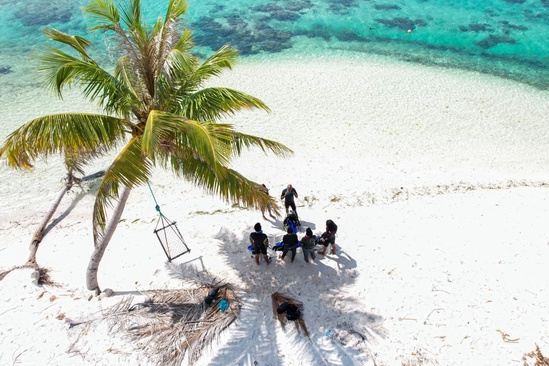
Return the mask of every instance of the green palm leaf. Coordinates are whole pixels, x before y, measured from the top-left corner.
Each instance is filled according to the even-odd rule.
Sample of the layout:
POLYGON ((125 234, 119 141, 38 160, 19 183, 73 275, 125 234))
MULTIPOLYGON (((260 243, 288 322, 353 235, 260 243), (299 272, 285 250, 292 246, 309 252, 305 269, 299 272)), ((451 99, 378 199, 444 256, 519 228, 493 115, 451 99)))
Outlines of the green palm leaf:
POLYGON ((186 150, 180 150, 173 154, 170 160, 170 167, 175 174, 183 177, 194 184, 205 189, 210 194, 218 196, 227 202, 237 203, 246 207, 260 208, 268 203, 272 205, 276 208, 278 204, 269 196, 264 194, 261 185, 248 179, 236 171, 227 167, 219 165, 214 167, 195 157, 186 150))
POLYGON ((186 1, 182 0, 170 0, 169 3, 166 15, 166 19, 169 19, 176 20, 179 18, 183 15, 187 13, 187 10, 188 6, 186 1))
POLYGON ((181 69, 173 69, 172 72, 178 79, 176 82, 178 87, 176 92, 174 98, 178 100, 183 100, 189 94, 196 91, 198 87, 202 85, 207 79, 213 76, 219 76, 226 69, 231 69, 236 63, 237 51, 232 48, 228 45, 222 47, 201 64, 196 63, 196 59, 188 58, 178 58, 179 63, 174 63, 173 66, 181 66, 181 69), (191 68, 189 73, 189 66, 191 68))
POLYGON ((232 69, 236 65, 238 52, 233 48, 229 45, 224 45, 212 55, 204 61, 204 63, 197 68, 194 77, 201 80, 205 80, 213 76, 218 76, 226 69, 232 69))
POLYGON ((89 6, 82 8, 83 12, 88 13, 91 17, 91 18, 100 23, 91 28, 95 31, 100 30, 114 30, 119 28, 120 16, 116 7, 113 1, 107 0, 90 0, 89 6))
POLYGON ((276 155, 282 157, 288 157, 293 154, 293 150, 278 142, 252 135, 240 133, 236 131, 233 132, 231 144, 234 149, 234 155, 240 155, 244 148, 259 147, 265 154, 268 150, 272 152, 276 155))
POLYGON ((151 161, 144 156, 141 151, 141 139, 136 137, 131 140, 118 155, 106 172, 102 180, 98 190, 94 206, 93 217, 93 225, 94 239, 96 243, 102 235, 106 225, 107 219, 106 209, 113 206, 118 197, 119 191, 122 185, 130 188, 134 188, 147 183, 151 174, 152 166, 151 161))
POLYGON ((51 40, 66 44, 74 49, 79 52, 82 58, 90 62, 94 62, 87 53, 86 48, 90 46, 91 42, 84 38, 77 36, 72 36, 52 28, 53 29, 45 29, 44 32, 47 38, 51 39, 51 40))
POLYGON ((145 25, 143 23, 141 11, 141 7, 140 0, 130 0, 128 4, 122 4, 121 9, 121 20, 128 28, 127 34, 134 44, 138 46, 141 51, 145 51, 145 46, 147 42, 147 34, 145 25))
POLYGON ((175 147, 180 146, 190 150, 198 158, 214 166, 218 164, 227 164, 231 156, 230 144, 232 133, 232 129, 227 133, 227 125, 220 125, 209 123, 201 123, 172 114, 159 111, 151 111, 149 115, 143 136, 143 152, 149 156, 154 162, 155 158, 155 151, 161 152, 165 155, 169 155, 169 151, 175 147))
POLYGON ((124 112, 124 108, 127 104, 129 94, 124 84, 118 82, 116 78, 100 67, 94 62, 89 62, 80 60, 58 49, 50 48, 49 52, 44 53, 41 57, 41 65, 40 70, 45 73, 46 82, 49 87, 57 92, 60 97, 62 95, 62 91, 65 86, 70 86, 74 83, 80 83, 83 87, 83 94, 92 101, 97 101, 102 105, 108 113, 117 112, 124 112))
POLYGON ((179 38, 179 39, 172 49, 173 51, 177 51, 184 54, 191 50, 194 45, 192 39, 192 35, 189 29, 185 29, 179 38))
POLYGON ((230 88, 209 88, 203 89, 186 97, 176 111, 176 113, 187 116, 188 118, 203 121, 214 121, 225 116, 232 115, 236 112, 245 109, 250 109, 259 108, 269 112, 270 110, 265 103, 258 99, 245 93, 231 89, 230 88))
POLYGON ((0 156, 5 155, 9 166, 28 169, 32 167, 31 162, 41 155, 47 156, 51 154, 69 151, 79 151, 86 153, 111 148, 122 139, 126 121, 118 118, 103 115, 80 113, 65 113, 49 115, 37 118, 25 124, 10 134, 0 149, 0 156))

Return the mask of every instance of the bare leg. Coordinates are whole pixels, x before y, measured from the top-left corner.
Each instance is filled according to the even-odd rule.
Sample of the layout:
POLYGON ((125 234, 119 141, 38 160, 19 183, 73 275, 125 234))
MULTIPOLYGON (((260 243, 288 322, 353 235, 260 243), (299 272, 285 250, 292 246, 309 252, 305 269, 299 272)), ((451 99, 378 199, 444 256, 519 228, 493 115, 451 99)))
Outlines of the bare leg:
POLYGON ((271 261, 266 253, 265 255, 264 253, 264 258, 266 263, 269 264, 271 263, 271 261))
POLYGON ((323 247, 322 251, 318 252, 319 255, 325 255, 326 251, 325 239, 321 238, 318 242, 318 243, 323 245, 323 247))
POLYGON ((255 261, 258 266, 259 264, 259 254, 256 254, 255 257, 255 261))

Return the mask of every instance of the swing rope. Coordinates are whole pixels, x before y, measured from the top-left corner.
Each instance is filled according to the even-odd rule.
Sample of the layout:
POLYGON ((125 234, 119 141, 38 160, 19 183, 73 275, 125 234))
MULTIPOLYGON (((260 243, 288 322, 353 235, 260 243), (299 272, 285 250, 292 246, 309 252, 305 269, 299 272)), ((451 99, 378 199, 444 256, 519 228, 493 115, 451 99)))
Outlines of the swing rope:
POLYGON ((183 237, 178 229, 175 221, 171 221, 162 213, 159 205, 153 192, 149 182, 146 182, 155 203, 155 208, 159 215, 159 219, 154 231, 167 257, 169 262, 178 257, 186 253, 190 252, 190 250, 186 244, 183 237), (168 240, 170 234, 172 239, 168 240))
POLYGON ((152 196, 156 206, 155 207, 156 211, 161 215, 163 216, 162 211, 161 213, 160 207, 153 192, 149 182, 147 180, 147 184, 150 192, 152 196))

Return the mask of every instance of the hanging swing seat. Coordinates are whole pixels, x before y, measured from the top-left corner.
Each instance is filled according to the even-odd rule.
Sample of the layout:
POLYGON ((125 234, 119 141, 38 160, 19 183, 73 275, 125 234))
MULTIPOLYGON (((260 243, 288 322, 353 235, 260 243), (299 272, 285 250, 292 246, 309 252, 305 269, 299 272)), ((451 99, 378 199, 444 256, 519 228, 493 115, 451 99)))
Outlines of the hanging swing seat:
POLYGON ((167 257, 169 262, 191 251, 186 244, 184 239, 177 226, 175 221, 170 220, 157 209, 160 212, 160 216, 154 231, 167 257))
POLYGON ((154 231, 167 257, 169 262, 191 251, 186 244, 184 239, 177 226, 175 221, 172 221, 162 214, 160 207, 149 183, 147 182, 151 194, 156 205, 155 209, 160 214, 154 231))

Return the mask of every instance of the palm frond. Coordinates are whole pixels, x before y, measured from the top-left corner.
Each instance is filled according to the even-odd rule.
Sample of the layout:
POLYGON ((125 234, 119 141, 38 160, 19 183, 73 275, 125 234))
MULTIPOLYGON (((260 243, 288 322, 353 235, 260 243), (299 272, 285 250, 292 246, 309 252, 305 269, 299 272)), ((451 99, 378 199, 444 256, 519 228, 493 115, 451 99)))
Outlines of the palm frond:
MULTIPOLYGON (((170 53, 177 40, 177 20, 167 17, 164 23, 160 22, 158 24, 158 30, 153 32, 156 51, 155 79, 158 83, 163 73, 169 76, 170 69, 167 63, 170 53)), ((158 96, 158 93, 154 94, 158 96)))
POLYGON ((52 28, 53 29, 44 29, 44 32, 47 38, 67 45, 79 52, 82 58, 89 62, 93 62, 86 50, 91 44, 91 41, 79 36, 72 36, 52 28))
MULTIPOLYGON (((204 82, 204 81, 213 76, 218 76, 226 69, 231 69, 236 63, 237 51, 228 45, 222 47, 201 64, 192 65, 193 67, 192 72, 186 72, 188 68, 183 68, 184 73, 175 75, 180 78, 176 81, 178 87, 176 92, 174 98, 182 101, 188 93, 195 92, 204 82)), ((193 59, 185 58, 179 58, 179 66, 188 66, 183 62, 193 59)), ((173 55, 177 56, 177 52, 173 55)))
POLYGON ((128 94, 125 86, 117 81, 115 77, 100 67, 94 62, 90 62, 78 59, 56 48, 51 48, 46 52, 40 56, 41 61, 41 65, 39 70, 45 73, 46 82, 49 87, 57 92, 59 96, 62 96, 62 91, 65 86, 70 86, 74 83, 79 84, 83 86, 83 95, 93 101, 99 102, 105 109, 107 113, 120 112, 126 104, 128 94))
POLYGON ((177 36, 176 32, 180 17, 187 12, 187 2, 182 0, 170 0, 166 14, 165 19, 159 18, 153 30, 153 36, 160 34, 158 41, 161 64, 165 61, 167 55, 175 43, 177 36))
POLYGON ((69 176, 74 176, 75 171, 76 172, 84 176, 84 166, 92 159, 97 157, 101 155, 105 152, 102 145, 98 150, 92 151, 84 151, 80 149, 72 151, 68 150, 64 150, 64 162, 68 172, 69 176))
POLYGON ((6 156, 8 164, 13 167, 30 169, 32 166, 31 162, 41 155, 46 157, 50 154, 77 151, 81 153, 89 153, 103 149, 113 148, 122 138, 126 121, 118 118, 103 115, 80 113, 65 113, 42 116, 26 123, 10 134, 0 149, 0 156, 6 156))
POLYGON ((129 112, 134 112, 141 107, 141 96, 145 94, 141 84, 136 82, 136 77, 134 72, 131 67, 131 60, 126 56, 119 59, 115 67, 114 76, 121 86, 121 89, 127 91, 124 96, 126 98, 119 98, 119 104, 117 109, 118 113, 126 117, 129 112), (139 91, 135 89, 139 87, 139 91))
POLYGON ((166 15, 166 19, 169 19, 176 20, 182 16, 183 15, 187 13, 187 10, 188 6, 187 1, 183 0, 170 0, 169 3, 166 15))
POLYGON ((162 17, 158 17, 152 29, 151 37, 158 37, 158 36, 162 30, 162 29, 164 25, 164 20, 162 17))
POLYGON ((292 154, 294 151, 284 145, 275 141, 255 136, 234 131, 232 140, 234 149, 235 155, 240 155, 244 148, 249 148, 253 146, 260 147, 262 151, 266 153, 268 149, 269 150, 278 156, 287 157, 292 154))
POLYGON ((207 79, 213 76, 218 76, 226 69, 231 69, 236 65, 238 52, 228 44, 223 46, 212 55, 203 62, 195 71, 194 78, 201 80, 207 79))
POLYGON ((182 100, 197 90, 198 86, 198 81, 193 81, 192 76, 199 63, 199 59, 188 52, 193 46, 190 39, 186 42, 180 42, 171 49, 164 64, 163 72, 159 78, 158 92, 160 104, 164 110, 173 111, 177 111, 182 100))
POLYGON ((218 196, 227 202, 236 203, 245 207, 249 207, 259 209, 269 204, 278 210, 278 203, 270 196, 265 194, 261 185, 248 179, 236 171, 227 167, 220 165, 213 167, 193 155, 189 150, 184 149, 180 149, 173 152, 168 162, 166 162, 175 174, 183 177, 197 186, 202 188, 210 194, 218 196))
POLYGON ((114 30, 120 26, 120 16, 118 11, 114 2, 110 0, 90 0, 89 5, 83 8, 83 12, 89 14, 92 18, 99 23, 90 29, 94 30, 114 30))
POLYGON ((140 0, 130 0, 128 4, 124 4, 121 8, 121 19, 124 24, 128 27, 128 33, 133 42, 138 46, 140 50, 144 50, 144 47, 147 42, 147 33, 145 24, 143 22, 141 10, 141 4, 140 0))
POLYGON ((71 328, 81 325, 91 326, 105 321, 109 322, 111 334, 121 333, 129 336, 132 341, 142 343, 146 354, 158 365, 181 365, 187 356, 189 364, 194 364, 208 347, 212 347, 221 334, 238 316, 240 301, 233 286, 227 283, 216 283, 188 289, 145 291, 146 301, 134 304, 132 297, 124 298, 118 303, 99 314, 86 319, 66 319, 71 328), (213 289, 217 289, 214 303, 207 305, 204 300, 213 289), (222 300, 227 301, 228 307, 225 311, 221 310, 218 304, 222 300))
POLYGON ((174 45, 173 50, 177 50, 181 53, 186 53, 191 50, 194 46, 194 44, 192 38, 192 34, 190 30, 186 28, 180 36, 176 44, 174 45))
POLYGON ((231 149, 229 144, 232 131, 228 125, 218 125, 210 123, 201 123, 168 113, 159 111, 151 111, 147 121, 143 136, 143 152, 148 155, 151 159, 155 160, 155 151, 161 152, 165 155, 169 155, 169 151, 177 146, 180 146, 191 151, 195 157, 203 161, 212 167, 227 164, 231 157, 231 149))
POLYGON ((215 87, 217 88, 206 88, 198 91, 188 96, 182 100, 175 113, 200 121, 216 121, 223 117, 236 114, 235 112, 247 109, 249 110, 257 108, 262 109, 268 112, 270 111, 266 104, 259 99, 243 92, 227 88, 215 87))
POLYGON ((107 221, 107 208, 111 208, 118 199, 121 186, 125 186, 129 188, 133 188, 147 183, 150 177, 152 169, 152 164, 150 160, 143 156, 141 149, 141 143, 140 138, 134 137, 117 156, 114 161, 106 171, 98 189, 93 212, 93 222, 94 242, 96 242, 102 237, 107 221))

